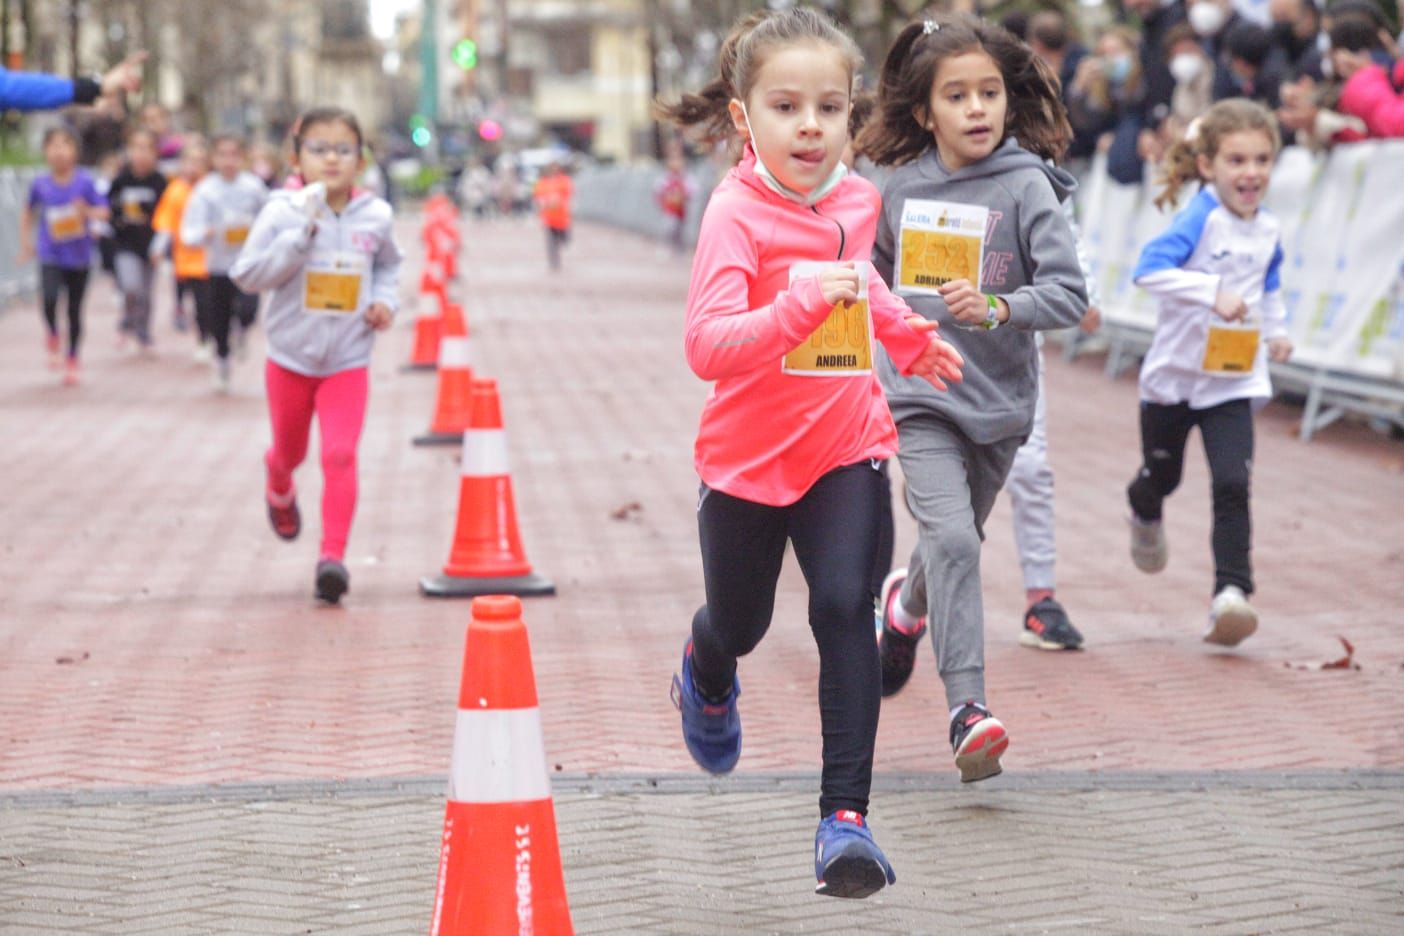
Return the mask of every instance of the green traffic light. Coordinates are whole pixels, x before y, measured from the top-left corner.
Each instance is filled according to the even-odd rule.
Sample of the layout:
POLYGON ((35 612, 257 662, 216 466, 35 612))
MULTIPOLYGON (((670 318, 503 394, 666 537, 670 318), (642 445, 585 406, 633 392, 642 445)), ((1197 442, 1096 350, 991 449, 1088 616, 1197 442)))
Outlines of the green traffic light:
POLYGON ((451 58, 460 69, 471 70, 477 66, 477 46, 475 41, 468 38, 463 38, 452 47, 451 58))
POLYGON ((415 128, 411 135, 411 139, 414 145, 420 147, 424 147, 428 145, 432 138, 432 133, 427 127, 421 126, 415 128))

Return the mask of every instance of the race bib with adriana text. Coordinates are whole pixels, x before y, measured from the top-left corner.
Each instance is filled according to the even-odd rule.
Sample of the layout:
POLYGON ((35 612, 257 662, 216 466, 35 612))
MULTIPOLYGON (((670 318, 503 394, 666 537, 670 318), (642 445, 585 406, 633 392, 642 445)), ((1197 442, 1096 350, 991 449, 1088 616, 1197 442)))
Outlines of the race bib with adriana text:
POLYGON ((903 205, 894 273, 895 291, 916 294, 938 294, 939 287, 954 280, 965 279, 979 287, 989 209, 983 206, 929 200, 907 199, 903 205))

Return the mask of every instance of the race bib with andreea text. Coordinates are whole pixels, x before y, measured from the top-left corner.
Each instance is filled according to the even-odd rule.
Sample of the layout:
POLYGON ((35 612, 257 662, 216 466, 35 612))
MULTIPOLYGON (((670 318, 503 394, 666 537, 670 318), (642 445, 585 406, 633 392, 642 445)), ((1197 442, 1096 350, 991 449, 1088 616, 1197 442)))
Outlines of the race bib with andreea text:
MULTIPOLYGON (((871 373, 873 352, 872 326, 869 312, 868 269, 867 264, 859 264, 856 269, 859 279, 858 299, 852 301, 836 303, 823 323, 803 342, 784 356, 782 367, 783 373, 800 376, 857 376, 871 373)), ((794 265, 790 272, 790 284, 801 278, 817 275, 825 269, 837 264, 824 262, 802 262, 794 265)))

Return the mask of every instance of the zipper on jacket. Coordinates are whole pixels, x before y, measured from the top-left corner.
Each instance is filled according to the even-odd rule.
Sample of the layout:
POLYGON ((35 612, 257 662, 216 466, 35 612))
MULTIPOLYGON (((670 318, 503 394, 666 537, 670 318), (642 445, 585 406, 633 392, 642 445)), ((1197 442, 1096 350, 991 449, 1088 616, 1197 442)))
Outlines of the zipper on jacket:
POLYGON ((825 218, 832 221, 838 229, 840 236, 840 243, 836 259, 841 260, 846 244, 846 232, 842 225, 837 219, 829 218, 823 215, 818 211, 817 206, 811 206, 811 209, 818 217, 825 218))

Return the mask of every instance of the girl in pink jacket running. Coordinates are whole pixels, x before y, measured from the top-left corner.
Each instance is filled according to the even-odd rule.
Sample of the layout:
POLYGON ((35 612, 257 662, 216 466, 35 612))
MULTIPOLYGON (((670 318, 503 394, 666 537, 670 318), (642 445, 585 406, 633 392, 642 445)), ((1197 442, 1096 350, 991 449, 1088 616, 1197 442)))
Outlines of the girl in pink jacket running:
POLYGON ((923 377, 939 389, 959 377, 960 356, 885 288, 869 263, 880 205, 875 187, 847 171, 840 158, 847 142, 858 49, 822 13, 801 8, 753 15, 739 23, 720 51, 720 75, 701 92, 662 110, 684 126, 703 125, 715 139, 736 132, 744 142, 742 159, 713 193, 701 226, 688 300, 685 353, 696 375, 715 383, 701 417, 694 458, 702 483, 698 512, 707 603, 696 613, 673 688, 686 744, 697 764, 716 775, 731 771, 741 752, 736 661, 756 647, 769 625, 786 541, 792 542, 810 591, 810 627, 819 646, 823 765, 815 863, 819 894, 864 898, 896 878, 865 824, 880 698, 878 657, 872 634, 870 581, 884 487, 877 465, 897 450, 895 429, 873 369, 874 335, 904 374, 923 377))

